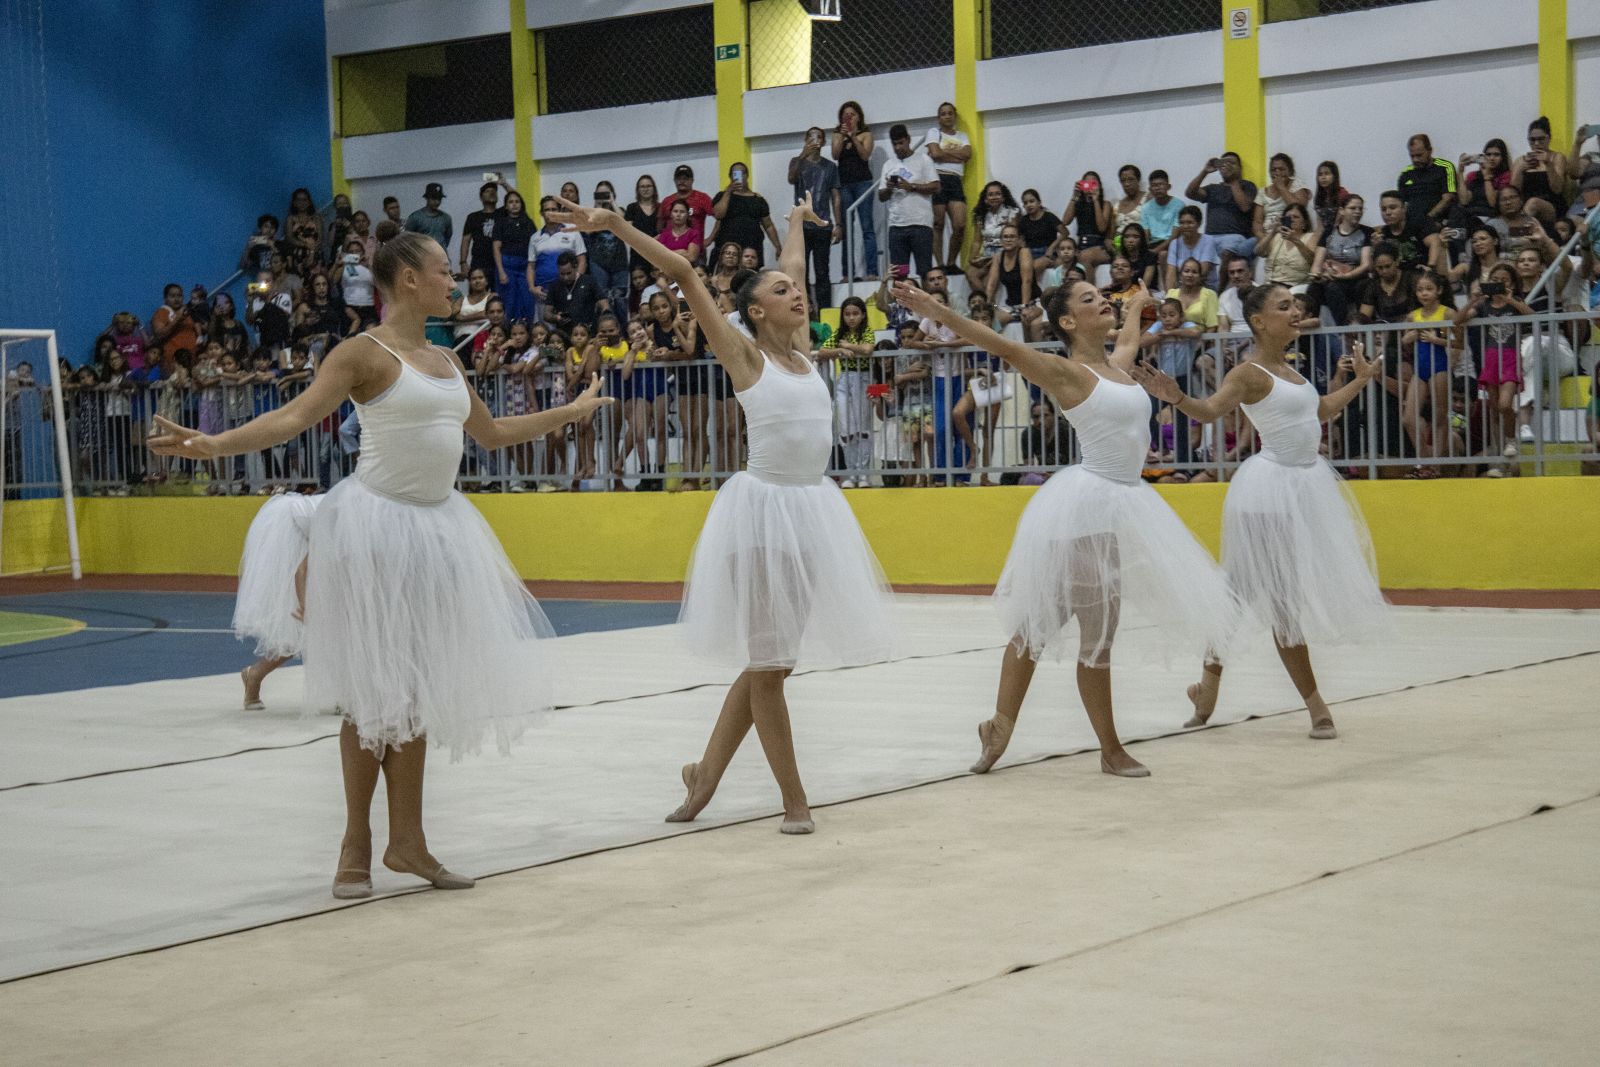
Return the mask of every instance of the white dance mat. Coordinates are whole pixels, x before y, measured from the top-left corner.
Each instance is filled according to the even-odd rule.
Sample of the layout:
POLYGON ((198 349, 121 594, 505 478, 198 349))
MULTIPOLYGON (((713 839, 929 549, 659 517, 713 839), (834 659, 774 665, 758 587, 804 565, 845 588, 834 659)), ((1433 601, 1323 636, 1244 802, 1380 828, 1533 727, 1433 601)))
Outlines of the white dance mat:
MULTIPOLYGON (((267 680, 265 713, 241 713, 239 680, 230 675, 0 700, 0 980, 268 924, 340 906, 328 895, 344 814, 333 719, 298 716, 299 668, 285 668, 267 680)), ((699 823, 669 827, 660 819, 682 800, 678 765, 698 758, 730 677, 684 658, 669 627, 561 637, 564 707, 530 733, 509 759, 487 755, 452 765, 437 757, 428 771, 429 844, 455 870, 483 876, 779 812, 778 795, 752 736, 699 823)), ((986 598, 901 597, 910 655, 891 664, 795 676, 788 691, 802 770, 814 807, 961 775, 977 753, 975 724, 991 712, 1003 641, 986 598)), ((1315 657, 1323 694, 1334 702, 1600 651, 1600 613, 1396 608, 1398 636, 1381 647, 1331 650, 1315 657)), ((1163 663, 1149 630, 1126 626, 1116 645, 1114 682, 1119 728, 1127 740, 1173 733, 1189 714, 1183 691, 1199 668, 1192 662, 1163 663)), ((1096 747, 1076 694, 1071 661, 1041 664, 1006 764, 1096 747)), ((1299 701, 1269 645, 1231 663, 1215 723, 1299 709, 1299 701)), ((418 881, 374 870, 378 894, 412 890, 418 881)), ((381 855, 385 831, 381 789, 374 806, 375 850, 381 855)))

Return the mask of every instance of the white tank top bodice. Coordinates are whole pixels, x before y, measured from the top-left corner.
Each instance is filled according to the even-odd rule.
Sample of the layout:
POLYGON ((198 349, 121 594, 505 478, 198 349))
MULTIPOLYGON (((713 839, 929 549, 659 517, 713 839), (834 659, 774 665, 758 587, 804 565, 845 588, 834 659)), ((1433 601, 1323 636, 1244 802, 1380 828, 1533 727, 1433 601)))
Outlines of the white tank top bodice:
POLYGON ((1320 433, 1318 414, 1320 399, 1314 387, 1307 381, 1296 383, 1289 382, 1256 365, 1271 381, 1270 390, 1260 402, 1242 405, 1259 434, 1262 444, 1260 455, 1276 463, 1287 466, 1309 466, 1317 462, 1320 433))
POLYGON ((821 482, 831 457, 833 444, 833 403, 825 382, 813 366, 805 375, 786 371, 763 353, 763 372, 755 384, 736 395, 745 416, 748 433, 748 472, 765 481, 791 485, 813 485, 821 482))
POLYGON ((1076 432, 1079 440, 1082 468, 1109 480, 1126 484, 1139 483, 1150 444, 1149 424, 1151 407, 1148 394, 1137 384, 1125 384, 1109 380, 1092 371, 1099 380, 1086 399, 1062 413, 1076 432))
POLYGON ((450 379, 435 378, 414 369, 385 343, 366 333, 400 363, 401 374, 385 392, 365 404, 357 403, 361 426, 361 451, 355 474, 366 486, 385 496, 410 503, 429 505, 440 503, 450 496, 463 453, 463 426, 471 410, 471 400, 461 373, 455 369, 450 379))

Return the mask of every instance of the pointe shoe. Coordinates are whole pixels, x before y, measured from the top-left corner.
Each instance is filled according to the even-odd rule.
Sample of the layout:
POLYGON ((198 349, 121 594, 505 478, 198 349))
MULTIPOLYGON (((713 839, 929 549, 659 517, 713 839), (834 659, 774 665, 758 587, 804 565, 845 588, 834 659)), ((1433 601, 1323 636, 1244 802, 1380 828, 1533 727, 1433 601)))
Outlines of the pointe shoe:
POLYGON ((430 874, 419 874, 418 876, 429 882, 434 888, 444 890, 463 890, 475 887, 475 879, 449 871, 442 864, 430 874))
POLYGON ((1197 683, 1189 685, 1186 690, 1186 694, 1194 708, 1194 713, 1183 725, 1185 729, 1202 727, 1208 725, 1209 720, 1215 709, 1202 715, 1199 709, 1199 698, 1201 694, 1201 686, 1197 683))
POLYGON ((1003 716, 996 715, 992 718, 979 723, 977 727, 982 750, 979 758, 969 769, 971 773, 980 774, 987 773, 1004 753, 1014 728, 1014 721, 1003 716))
POLYGON ((1334 723, 1330 718, 1314 722, 1308 736, 1311 739, 1321 740, 1336 739, 1338 735, 1334 723))
POLYGON ((1143 778, 1152 776, 1150 770, 1135 761, 1132 766, 1120 768, 1113 767, 1102 755, 1101 764, 1102 772, 1110 775, 1131 778, 1143 778))
POLYGON ((698 772, 698 763, 689 763, 682 766, 680 775, 688 794, 683 804, 676 809, 666 817, 665 822, 686 822, 693 821, 694 815, 686 812, 693 797, 695 780, 698 772))
POLYGON ((337 899, 363 899, 373 896, 373 886, 369 873, 367 878, 356 882, 340 882, 337 875, 345 873, 367 873, 365 869, 355 868, 347 868, 336 871, 336 877, 332 885, 332 896, 337 899))
POLYGON ((809 817, 802 820, 793 820, 785 818, 778 829, 780 833, 788 835, 802 835, 814 833, 815 827, 814 821, 809 817))
MULTIPOLYGON (((258 698, 254 700, 246 699, 243 704, 243 709, 247 711, 260 711, 265 709, 265 704, 258 698)), ((248 667, 241 670, 240 674, 241 680, 245 686, 247 693, 249 688, 249 669, 248 667)))

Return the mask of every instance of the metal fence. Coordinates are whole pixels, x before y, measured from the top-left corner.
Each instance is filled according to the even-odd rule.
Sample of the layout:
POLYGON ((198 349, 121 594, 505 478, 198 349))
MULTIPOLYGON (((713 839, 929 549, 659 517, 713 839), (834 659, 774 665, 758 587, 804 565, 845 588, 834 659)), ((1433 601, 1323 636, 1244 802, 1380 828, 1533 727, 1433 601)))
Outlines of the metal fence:
MULTIPOLYGON (((1593 312, 1474 321, 1457 330, 1441 350, 1403 324, 1342 327, 1307 332, 1300 340, 1296 368, 1323 393, 1342 385, 1341 359, 1355 339, 1386 360, 1386 377, 1323 428, 1322 452, 1346 478, 1550 475, 1600 472, 1600 428, 1591 396, 1600 345, 1589 343, 1593 312), (1522 376, 1520 385, 1484 387, 1479 379, 1485 365, 1522 376), (1417 368, 1440 368, 1423 381, 1417 368)), ((1053 401, 982 351, 956 349, 884 350, 868 358, 822 363, 835 400, 836 446, 830 473, 847 486, 979 485, 1033 480, 1079 458, 1078 441, 1053 401)), ((711 359, 603 369, 607 390, 619 403, 542 441, 490 453, 468 439, 458 485, 463 491, 662 490, 713 488, 744 466, 744 428, 726 376, 711 359)), ((254 381, 197 388, 165 382, 148 385, 123 381, 67 388, 66 404, 75 480, 87 494, 263 493, 285 485, 329 486, 355 469, 360 436, 349 406, 285 444, 256 454, 206 462, 152 457, 141 447, 153 413, 206 429, 226 429, 284 402, 303 386, 254 381)), ((1203 426, 1153 401, 1147 481, 1224 481, 1259 444, 1244 412, 1203 426)), ((38 386, 7 389, 8 494, 42 496, 58 485, 47 426, 49 399, 38 386)), ((554 350, 548 358, 468 380, 495 414, 517 414, 559 404, 581 384, 554 350)), ((1190 394, 1207 396, 1249 345, 1246 335, 1207 334, 1181 378, 1190 394)))
POLYGON ((710 4, 640 15, 576 23, 542 30, 545 71, 545 112, 554 114, 714 95, 715 89, 713 16, 710 4))
POLYGON ((345 137, 513 118, 514 112, 510 36, 499 35, 340 57, 338 61, 338 105, 339 133, 345 137))
POLYGON ((1035 0, 989 0, 991 56, 999 58, 1216 30, 1221 28, 1221 6, 1212 0, 1156 0, 1134 4, 1112 0, 1079 0, 1073 3, 1040 3, 1035 0))

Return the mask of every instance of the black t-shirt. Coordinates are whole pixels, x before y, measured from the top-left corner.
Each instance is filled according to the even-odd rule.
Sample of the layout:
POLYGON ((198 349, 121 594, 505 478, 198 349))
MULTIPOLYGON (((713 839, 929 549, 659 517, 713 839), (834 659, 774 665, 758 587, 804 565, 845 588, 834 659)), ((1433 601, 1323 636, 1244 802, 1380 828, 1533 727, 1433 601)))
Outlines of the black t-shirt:
POLYGON ((290 340, 290 316, 273 300, 267 299, 256 316, 256 323, 259 345, 273 347, 281 347, 290 340))
POLYGON ((1219 182, 1201 188, 1202 200, 1206 207, 1204 232, 1209 235, 1232 235, 1253 236, 1253 204, 1258 188, 1251 182, 1241 180, 1241 187, 1252 207, 1242 210, 1238 207, 1232 190, 1228 184, 1219 182))
POLYGON ((758 194, 736 195, 722 192, 714 199, 713 205, 727 196, 729 200, 727 211, 721 222, 719 237, 721 243, 733 242, 743 248, 763 249, 764 236, 760 221, 771 215, 768 202, 758 194))
POLYGON ((215 340, 221 343, 225 351, 242 358, 250 347, 248 332, 243 324, 235 319, 231 324, 216 325, 209 333, 207 340, 215 340))
POLYGON ((466 218, 462 232, 469 240, 468 269, 483 269, 492 279, 494 271, 493 244, 498 222, 506 216, 504 209, 496 208, 492 213, 479 210, 469 214, 466 218))
POLYGON ((621 273, 629 267, 629 249, 616 234, 607 230, 583 234, 589 264, 610 273, 621 273))
POLYGON ((549 302, 556 312, 558 324, 564 331, 576 323, 582 323, 594 329, 596 317, 596 306, 599 296, 598 289, 592 277, 587 274, 579 274, 570 286, 558 279, 548 290, 549 302))
POLYGON ((495 222, 494 240, 501 242, 501 250, 502 258, 509 256, 527 259, 531 239, 537 229, 531 218, 524 214, 516 216, 506 215, 495 222))
POLYGON ((1435 159, 1422 167, 1409 166, 1402 171, 1397 180, 1396 189, 1407 206, 1409 219, 1421 220, 1449 193, 1454 191, 1454 168, 1446 161, 1435 159))
POLYGON ((1037 220, 1029 218, 1026 214, 1019 215, 1014 221, 1018 227, 1023 246, 1031 250, 1046 248, 1055 240, 1060 224, 1059 216, 1045 210, 1037 220))
POLYGON ((345 305, 340 297, 331 294, 326 305, 318 305, 308 300, 307 307, 311 310, 313 317, 296 330, 297 338, 327 333, 337 337, 344 335, 348 328, 348 320, 345 314, 345 305))
MULTIPOLYGON (((636 200, 628 205, 623 212, 625 220, 646 235, 654 237, 658 235, 659 217, 657 212, 644 209, 636 200)), ((647 270, 651 269, 649 261, 637 251, 631 251, 629 263, 630 270, 643 265, 647 270)), ((659 200, 656 205, 659 209, 659 200)))
POLYGON ((842 149, 837 161, 839 179, 840 185, 846 185, 873 180, 873 176, 866 160, 862 158, 853 141, 847 139, 842 142, 842 149))
POLYGON ((1431 220, 1424 218, 1420 220, 1411 216, 1408 208, 1408 217, 1400 233, 1396 234, 1387 226, 1381 227, 1375 234, 1374 243, 1393 243, 1397 248, 1399 265, 1403 271, 1408 271, 1427 265, 1428 255, 1425 238, 1440 231, 1439 225, 1431 220))
POLYGON ((1410 281, 1403 275, 1393 293, 1386 293, 1378 276, 1374 275, 1367 279, 1361 290, 1359 305, 1372 307, 1374 322, 1396 323, 1405 321, 1408 314, 1416 306, 1412 298, 1410 281))

